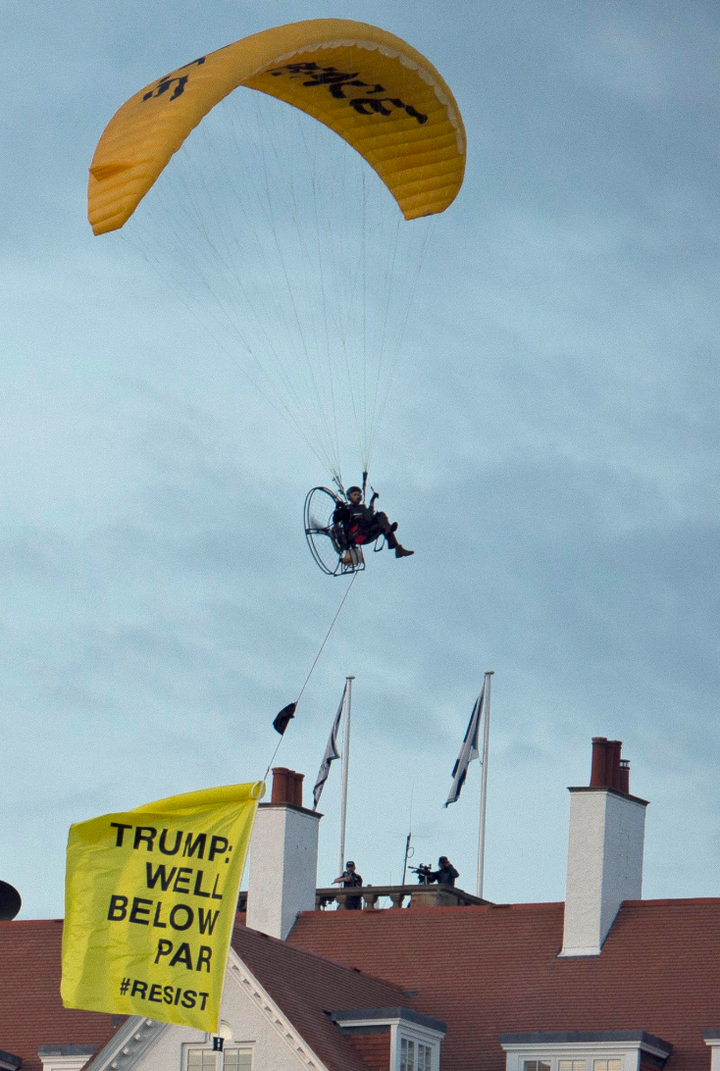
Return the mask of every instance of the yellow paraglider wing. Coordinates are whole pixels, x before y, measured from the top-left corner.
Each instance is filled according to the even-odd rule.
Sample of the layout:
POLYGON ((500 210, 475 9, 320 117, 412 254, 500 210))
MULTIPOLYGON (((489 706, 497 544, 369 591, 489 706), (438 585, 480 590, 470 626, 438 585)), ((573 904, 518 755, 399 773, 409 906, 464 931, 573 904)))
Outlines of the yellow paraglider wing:
POLYGON ((338 19, 317 19, 283 26, 258 33, 197 59, 154 82, 129 99, 114 116, 99 141, 90 170, 87 213, 95 235, 121 228, 190 132, 213 107, 237 87, 246 86, 286 101, 328 126, 355 148, 383 179, 407 220, 443 211, 455 199, 464 178, 465 138, 461 116, 449 87, 425 57, 396 36, 364 23, 338 19))

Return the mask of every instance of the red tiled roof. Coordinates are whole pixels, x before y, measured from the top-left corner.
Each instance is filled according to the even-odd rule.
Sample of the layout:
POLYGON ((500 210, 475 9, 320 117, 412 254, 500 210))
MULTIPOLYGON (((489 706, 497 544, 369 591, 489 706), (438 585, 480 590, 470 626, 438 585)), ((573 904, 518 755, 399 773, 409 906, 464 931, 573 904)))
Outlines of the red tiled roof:
POLYGON ((397 986, 380 981, 361 972, 250 929, 241 924, 234 929, 232 945, 245 964, 295 1026, 311 1048, 334 1071, 368 1071, 368 1066, 348 1040, 329 1019, 330 1011, 404 1006, 408 1008, 414 1005, 397 986))
POLYGON ((0 1048, 22 1058, 22 1071, 40 1071, 42 1065, 37 1052, 39 1046, 76 1044, 101 1046, 107 1043, 115 1032, 111 1015, 63 1008, 60 995, 62 920, 0 922, 0 1048))
MULTIPOLYGON (((97 1045, 99 1049, 108 1043, 125 1017, 63 1008, 60 995, 62 920, 0 922, 0 1049, 22 1058, 22 1071, 41 1071, 42 1065, 37 1052, 39 1046, 97 1045)), ((240 926, 233 935, 233 946, 255 976, 282 1009, 312 1049, 335 1071, 367 1071, 368 1066, 326 1014, 334 1010, 411 1005, 400 989, 342 965, 240 926)))
MULTIPOLYGON (((285 944, 238 925, 233 935, 234 948, 321 1059, 336 1071, 367 1071, 367 1067, 325 1013, 335 1010, 403 1005, 448 1023, 448 1033, 442 1045, 442 1067, 454 1071, 504 1071, 505 1057, 497 1038, 501 1032, 643 1030, 673 1044, 666 1071, 710 1071, 710 1053, 702 1038, 703 1029, 720 1028, 720 899, 629 901, 622 906, 599 957, 557 959, 562 942, 563 904, 471 906, 364 912, 309 912, 301 914, 285 944), (418 993, 412 1000, 402 994, 409 989, 418 993)), ((23 1058, 23 1071, 40 1071, 39 1045, 106 1044, 114 1034, 111 1015, 63 1009, 59 995, 62 922, 58 921, 0 922, 0 1048, 23 1058)))
POLYGON ((627 902, 622 906, 599 957, 558 959, 563 933, 563 903, 396 909, 372 912, 306 912, 299 916, 288 943, 345 963, 417 993, 412 1007, 447 1022, 449 1031, 442 1045, 442 1066, 453 1071, 504 1071, 506 1057, 498 1041, 499 1033, 584 1030, 644 1030, 672 1043, 674 1050, 666 1071, 710 1071, 710 1053, 702 1038, 702 1029, 720 1025, 720 899, 627 902))

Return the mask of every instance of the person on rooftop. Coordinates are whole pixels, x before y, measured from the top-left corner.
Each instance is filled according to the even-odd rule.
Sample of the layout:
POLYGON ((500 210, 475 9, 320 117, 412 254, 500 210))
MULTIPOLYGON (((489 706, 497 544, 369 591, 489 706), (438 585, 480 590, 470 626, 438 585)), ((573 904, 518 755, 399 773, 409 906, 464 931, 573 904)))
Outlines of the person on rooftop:
POLYGON ((455 880, 459 877, 459 873, 452 865, 446 856, 441 856, 438 861, 439 869, 429 875, 429 883, 436 882, 441 885, 455 886, 455 880))
MULTIPOLYGON (((362 877, 356 870, 356 866, 354 861, 347 861, 345 869, 340 876, 333 880, 332 884, 342 884, 344 888, 351 887, 363 887, 363 881, 362 877)), ((345 903, 346 909, 360 910, 362 905, 362 900, 360 896, 355 897, 347 897, 345 903)))

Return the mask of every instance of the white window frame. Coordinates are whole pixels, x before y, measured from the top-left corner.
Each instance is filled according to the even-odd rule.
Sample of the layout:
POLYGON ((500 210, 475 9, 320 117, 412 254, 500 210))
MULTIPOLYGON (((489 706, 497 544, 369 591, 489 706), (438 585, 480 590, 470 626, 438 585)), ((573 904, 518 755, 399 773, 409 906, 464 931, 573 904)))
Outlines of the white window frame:
POLYGON ((417 1045, 423 1045, 430 1049, 431 1057, 431 1062, 430 1071, 439 1071, 439 1054, 440 1046, 433 1039, 429 1039, 425 1036, 421 1037, 418 1033, 404 1025, 396 1031, 395 1042, 397 1053, 396 1061, 393 1064, 392 1035, 391 1036, 391 1055, 390 1066, 393 1071, 399 1071, 401 1064, 402 1040, 413 1041, 417 1045))
POLYGON ((502 1043, 506 1056, 506 1071, 524 1071, 524 1060, 542 1060, 550 1063, 552 1071, 558 1071, 558 1061, 562 1059, 582 1059, 586 1061, 586 1071, 593 1071, 593 1060, 621 1060, 621 1071, 640 1071, 641 1053, 646 1052, 663 1060, 667 1058, 667 1052, 657 1048, 644 1041, 607 1041, 600 1040, 583 1042, 502 1043))
POLYGON ((83 1054, 58 1054, 54 1055, 50 1054, 38 1053, 43 1066, 43 1071, 80 1071, 90 1060, 94 1058, 95 1053, 83 1054))
POLYGON ((256 1064, 255 1053, 255 1043, 251 1041, 241 1041, 224 1038, 223 1050, 213 1050, 213 1039, 215 1035, 207 1035, 206 1041, 186 1042, 181 1045, 181 1071, 188 1071, 189 1065, 189 1051, 194 1050, 200 1050, 214 1053, 222 1058, 216 1062, 216 1071, 224 1071, 224 1053, 226 1048, 250 1050, 251 1056, 251 1071, 255 1071, 256 1064))
POLYGON ((431 1071, 439 1071, 440 1043, 444 1035, 430 1028, 426 1027, 403 1020, 391 1020, 390 1071, 400 1071, 401 1043, 402 1038, 430 1047, 431 1052, 431 1071))

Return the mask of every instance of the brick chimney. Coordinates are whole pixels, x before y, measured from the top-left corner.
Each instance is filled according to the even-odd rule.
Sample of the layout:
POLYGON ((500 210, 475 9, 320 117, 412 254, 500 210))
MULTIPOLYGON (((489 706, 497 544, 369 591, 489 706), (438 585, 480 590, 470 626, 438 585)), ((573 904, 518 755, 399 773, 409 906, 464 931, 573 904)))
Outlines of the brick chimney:
POLYGON ((286 768, 274 768, 271 801, 259 805, 250 844, 250 859, 246 922, 249 927, 284 940, 292 928, 298 912, 315 908, 319 814, 302 806, 302 775, 286 768))
POLYGON ((621 742, 598 737, 592 740, 593 747, 590 786, 570 788, 571 800, 563 947, 559 955, 563 957, 598 955, 623 900, 641 898, 645 815, 647 801, 629 794, 629 762, 621 759, 621 742))

